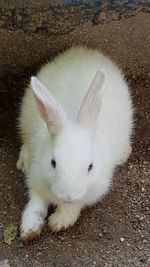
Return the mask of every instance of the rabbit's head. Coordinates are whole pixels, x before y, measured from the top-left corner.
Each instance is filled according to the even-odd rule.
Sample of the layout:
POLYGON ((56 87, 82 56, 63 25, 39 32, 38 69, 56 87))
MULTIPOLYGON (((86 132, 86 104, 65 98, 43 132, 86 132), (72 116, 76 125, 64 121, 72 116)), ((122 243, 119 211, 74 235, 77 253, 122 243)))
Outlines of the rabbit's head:
POLYGON ((50 190, 56 198, 67 203, 79 201, 83 199, 90 187, 96 181, 98 174, 98 167, 95 162, 94 147, 94 134, 96 127, 97 118, 100 110, 105 80, 105 75, 104 71, 98 71, 85 97, 82 102, 78 115, 76 123, 71 122, 66 112, 60 103, 53 97, 45 86, 36 78, 32 76, 31 85, 36 104, 41 116, 46 123, 52 142, 46 145, 45 151, 45 155, 41 155, 41 159, 44 163, 47 174, 48 172, 50 190))

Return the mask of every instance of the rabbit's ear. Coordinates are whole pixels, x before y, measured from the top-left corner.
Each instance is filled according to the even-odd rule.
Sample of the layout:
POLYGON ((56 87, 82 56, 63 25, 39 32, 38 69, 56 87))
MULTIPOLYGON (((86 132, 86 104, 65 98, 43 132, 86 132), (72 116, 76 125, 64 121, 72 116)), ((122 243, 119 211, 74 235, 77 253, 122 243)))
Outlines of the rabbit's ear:
POLYGON ((42 118, 43 118, 47 125, 48 129, 49 130, 51 134, 55 135, 59 133, 66 124, 68 122, 67 115, 65 111, 61 105, 55 99, 50 93, 48 90, 37 78, 33 77, 31 79, 31 85, 33 93, 35 100, 36 105, 39 111, 42 118))
POLYGON ((102 102, 103 95, 105 84, 105 71, 101 70, 102 71, 97 71, 97 72, 93 80, 87 93, 84 98, 79 111, 78 116, 78 122, 82 125, 88 127, 92 127, 96 124, 96 120, 98 115, 99 114, 102 102))

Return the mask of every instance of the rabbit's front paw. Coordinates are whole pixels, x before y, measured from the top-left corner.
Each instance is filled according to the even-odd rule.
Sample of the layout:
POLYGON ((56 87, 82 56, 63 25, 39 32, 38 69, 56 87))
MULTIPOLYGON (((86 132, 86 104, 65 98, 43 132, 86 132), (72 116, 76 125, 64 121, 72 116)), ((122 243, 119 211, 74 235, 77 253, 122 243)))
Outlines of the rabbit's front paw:
POLYGON ((21 229, 21 238, 22 240, 27 242, 31 241, 39 236, 42 230, 44 223, 43 215, 39 212, 35 212, 37 213, 30 214, 28 218, 28 222, 27 220, 23 220, 22 222, 21 229))
POLYGON ((39 237, 40 234, 42 230, 42 228, 44 224, 44 219, 45 215, 44 215, 40 212, 36 212, 32 214, 29 214, 28 218, 25 216, 27 215, 26 213, 24 217, 23 215, 23 219, 21 227, 21 239, 26 242, 29 242, 38 237, 39 237))
POLYGON ((41 231, 45 221, 45 219, 47 212, 47 203, 41 199, 38 195, 33 194, 29 194, 32 195, 29 197, 31 197, 23 213, 22 217, 21 232, 21 236, 22 240, 27 242, 31 241, 40 235, 41 231))
POLYGON ((58 232, 58 231, 67 229, 68 227, 74 224, 74 222, 70 221, 70 220, 67 214, 66 215, 64 214, 58 213, 60 212, 55 212, 55 213, 51 215, 48 219, 48 224, 52 231, 54 232, 58 232))
POLYGON ((59 232, 61 230, 67 229, 69 227, 73 225, 77 220, 80 213, 80 209, 72 208, 70 204, 70 207, 68 206, 61 208, 57 208, 55 212, 50 216, 49 216, 48 220, 48 224, 52 231, 55 232, 59 232))
POLYGON ((38 226, 38 227, 34 229, 35 228, 30 228, 30 229, 26 231, 22 231, 21 234, 21 238, 24 242, 28 242, 27 243, 32 241, 38 238, 40 234, 42 229, 42 225, 38 226))

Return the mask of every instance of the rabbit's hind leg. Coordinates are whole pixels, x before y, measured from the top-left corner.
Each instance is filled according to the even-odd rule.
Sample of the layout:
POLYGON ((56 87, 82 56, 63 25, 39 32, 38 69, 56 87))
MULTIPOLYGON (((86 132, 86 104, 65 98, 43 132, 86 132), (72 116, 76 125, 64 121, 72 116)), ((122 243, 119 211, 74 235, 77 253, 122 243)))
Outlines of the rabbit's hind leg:
POLYGON ((19 154, 19 158, 16 165, 18 167, 16 168, 20 170, 25 174, 28 170, 29 168, 30 158, 28 149, 25 144, 23 145, 22 146, 19 154))
POLYGON ((130 144, 128 144, 128 146, 126 148, 125 152, 123 154, 121 159, 118 163, 118 165, 122 165, 122 164, 126 163, 132 151, 132 148, 130 144))

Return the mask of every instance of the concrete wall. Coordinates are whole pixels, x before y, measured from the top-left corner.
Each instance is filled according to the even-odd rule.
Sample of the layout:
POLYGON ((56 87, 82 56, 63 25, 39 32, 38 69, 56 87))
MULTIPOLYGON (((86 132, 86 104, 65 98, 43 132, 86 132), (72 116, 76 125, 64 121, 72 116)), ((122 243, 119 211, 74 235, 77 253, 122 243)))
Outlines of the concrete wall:
POLYGON ((150 26, 149 1, 124 0, 124 1, 115 0, 107 1, 92 1, 88 0, 82 1, 66 1, 40 0, 36 1, 30 0, 0 0, 0 77, 4 77, 10 74, 20 75, 25 72, 29 72, 37 68, 48 59, 50 59, 59 52, 72 45, 85 44, 91 47, 95 47, 103 51, 114 59, 124 68, 127 73, 135 74, 139 74, 144 72, 148 72, 150 55, 150 26))

